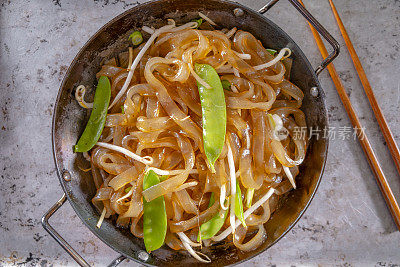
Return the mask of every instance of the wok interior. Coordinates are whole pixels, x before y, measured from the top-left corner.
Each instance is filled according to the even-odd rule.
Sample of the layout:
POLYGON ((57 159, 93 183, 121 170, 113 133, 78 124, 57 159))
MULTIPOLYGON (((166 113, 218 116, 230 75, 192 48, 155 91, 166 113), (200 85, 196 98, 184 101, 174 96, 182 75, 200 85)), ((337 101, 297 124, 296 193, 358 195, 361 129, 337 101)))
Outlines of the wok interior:
MULTIPOLYGON (((101 229, 95 228, 99 215, 91 202, 95 191, 90 172, 84 172, 77 167, 84 164, 83 156, 73 153, 72 149, 86 125, 88 117, 85 110, 81 109, 74 99, 74 90, 78 84, 96 85, 95 75, 103 59, 114 56, 127 48, 127 38, 132 31, 144 25, 158 27, 168 18, 172 18, 181 23, 197 18, 197 10, 205 13, 219 25, 225 28, 235 27, 250 32, 267 47, 278 49, 289 47, 292 51, 293 63, 290 80, 302 89, 305 95, 302 108, 306 116, 308 127, 318 127, 322 129, 327 126, 327 120, 323 92, 320 88, 320 94, 316 99, 310 95, 309 90, 312 86, 320 86, 312 68, 302 52, 289 36, 269 20, 242 6, 230 2, 185 0, 170 1, 162 0, 137 6, 114 19, 93 36, 79 53, 69 68, 60 90, 54 116, 53 141, 55 158, 61 183, 75 211, 91 231, 112 248, 130 258, 138 260, 138 252, 145 250, 143 241, 136 238, 127 230, 119 229, 109 220, 104 221, 101 229), (64 170, 70 171, 73 179, 67 183, 60 177, 64 170), (236 17, 232 11, 239 6, 245 11, 243 16, 236 17)), ((265 225, 268 237, 266 242, 252 252, 241 252, 232 244, 223 243, 209 248, 203 248, 203 252, 209 255, 214 266, 233 264, 251 258, 272 245, 292 227, 308 205, 316 190, 324 167, 328 142, 324 139, 317 140, 313 138, 310 142, 305 161, 300 167, 300 175, 295 179, 299 189, 290 191, 281 202, 286 202, 272 214, 271 218, 265 225)), ((152 253, 146 263, 153 265, 166 265, 187 264, 202 265, 184 251, 175 251, 164 247, 152 253)))

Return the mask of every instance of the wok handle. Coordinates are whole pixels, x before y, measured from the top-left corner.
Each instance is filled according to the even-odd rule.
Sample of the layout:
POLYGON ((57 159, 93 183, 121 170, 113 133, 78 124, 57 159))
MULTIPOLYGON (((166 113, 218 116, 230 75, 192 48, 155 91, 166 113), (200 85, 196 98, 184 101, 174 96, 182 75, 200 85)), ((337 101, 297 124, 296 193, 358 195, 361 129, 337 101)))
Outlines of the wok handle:
MULTIPOLYGON (((333 48, 333 50, 322 62, 315 71, 316 75, 318 76, 322 70, 323 70, 339 55, 340 47, 338 43, 326 29, 316 20, 298 0, 288 0, 306 19, 318 32, 333 48)), ((270 0, 267 4, 258 11, 259 13, 263 14, 275 5, 279 0, 270 0)))
MULTIPOLYGON (((63 196, 44 214, 41 221, 43 227, 61 246, 79 265, 85 267, 91 267, 83 258, 62 236, 50 225, 49 220, 54 213, 66 202, 67 198, 64 193, 63 196)), ((123 261, 127 257, 121 255, 110 263, 110 267, 116 266, 123 261)))

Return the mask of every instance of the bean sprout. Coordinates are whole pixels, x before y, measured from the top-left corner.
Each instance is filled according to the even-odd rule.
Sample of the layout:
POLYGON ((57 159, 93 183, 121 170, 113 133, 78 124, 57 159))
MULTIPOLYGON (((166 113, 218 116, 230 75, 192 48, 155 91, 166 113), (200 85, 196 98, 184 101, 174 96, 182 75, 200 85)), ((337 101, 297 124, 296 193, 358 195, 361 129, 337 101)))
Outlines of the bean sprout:
POLYGON ((224 184, 221 186, 220 193, 220 205, 223 210, 226 210, 230 207, 226 206, 225 207, 226 193, 226 184, 224 184))
POLYGON ((122 200, 127 198, 131 196, 133 193, 134 188, 132 187, 128 193, 116 200, 116 202, 118 202, 122 201, 122 200))
POLYGON ((86 109, 89 109, 93 108, 93 103, 87 103, 84 98, 86 90, 86 87, 83 85, 79 85, 76 89, 75 93, 75 97, 80 106, 86 109))
POLYGON ((290 167, 287 167, 283 165, 282 166, 287 177, 292 185, 294 189, 296 189, 296 185, 292 174, 289 168, 290 167))
MULTIPOLYGON (((272 187, 266 194, 255 203, 248 209, 244 212, 244 219, 245 219, 263 204, 271 197, 275 190, 272 187)), ((221 241, 227 237, 228 235, 232 233, 231 229, 229 228, 228 228, 220 234, 211 238, 212 240, 217 242, 221 241)), ((240 220, 236 220, 236 224, 235 225, 236 227, 240 225, 241 223, 241 221, 240 220)))
POLYGON ((154 32, 155 30, 147 26, 143 26, 142 29, 143 31, 150 34, 154 34, 154 32))
POLYGON ((195 247, 200 246, 201 246, 201 243, 198 243, 194 242, 182 232, 177 232, 178 237, 179 236, 182 241, 182 242, 186 242, 190 245, 195 247))
POLYGON ((204 14, 200 12, 198 12, 199 16, 211 24, 211 25, 216 26, 217 26, 217 24, 204 14))
POLYGON ((272 66, 281 60, 290 56, 291 54, 291 50, 288 48, 282 48, 279 53, 275 58, 268 62, 260 65, 254 66, 254 69, 257 70, 261 70, 269 67, 272 66), (288 55, 285 56, 286 52, 288 52, 288 55))
POLYGON ((208 263, 212 262, 211 261, 211 259, 206 255, 200 252, 198 252, 194 251, 194 250, 189 243, 183 240, 181 236, 178 237, 181 239, 182 243, 186 249, 193 257, 201 262, 208 263), (202 257, 198 256, 201 255, 202 257), (204 258, 204 259, 202 258, 203 256, 204 258))
POLYGON ((129 69, 128 77, 127 77, 123 86, 116 96, 111 104, 110 103, 109 109, 111 109, 119 100, 125 93, 132 79, 134 71, 142 58, 150 46, 157 37, 164 32, 166 32, 171 29, 175 27, 175 25, 166 25, 154 31, 154 32, 146 43, 140 51, 133 62, 129 69))
POLYGON ((238 70, 235 68, 233 68, 233 72, 235 76, 240 78, 240 74, 238 70))
POLYGON ((146 165, 149 165, 153 163, 153 158, 149 156, 142 157, 136 154, 129 150, 122 147, 106 143, 102 142, 97 142, 96 145, 102 147, 119 152, 129 157, 142 163, 146 165))
POLYGON ((240 53, 236 51, 234 51, 235 55, 237 55, 239 58, 244 59, 251 59, 251 55, 250 54, 240 53))
POLYGON ((101 215, 98 222, 96 226, 98 228, 100 228, 105 217, 106 212, 106 208, 104 207, 102 211, 101 215))
POLYGON ((230 223, 232 230, 232 234, 233 232, 234 234, 236 225, 235 224, 235 202, 234 200, 236 196, 236 183, 235 168, 233 156, 231 147, 230 146, 229 141, 227 146, 228 150, 227 157, 228 161, 230 180, 231 186, 230 190, 231 194, 230 209, 230 223))
POLYGON ((230 38, 234 35, 237 30, 236 26, 235 28, 234 26, 232 29, 225 34, 228 38, 230 38))

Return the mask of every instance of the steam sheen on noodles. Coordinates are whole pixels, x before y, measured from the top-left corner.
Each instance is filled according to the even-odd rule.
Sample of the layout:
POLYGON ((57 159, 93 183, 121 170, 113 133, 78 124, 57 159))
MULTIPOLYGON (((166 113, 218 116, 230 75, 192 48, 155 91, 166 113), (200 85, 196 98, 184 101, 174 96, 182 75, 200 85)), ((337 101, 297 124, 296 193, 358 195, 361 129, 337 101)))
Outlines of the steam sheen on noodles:
MULTIPOLYGON (((252 34, 238 29, 206 30, 197 29, 193 22, 177 27, 172 20, 168 25, 156 30, 145 26, 144 31, 151 36, 146 43, 121 54, 103 64, 97 76, 106 75, 111 81, 111 103, 104 129, 98 143, 89 153, 92 173, 97 192, 92 201, 101 214, 99 228, 104 218, 115 218, 118 226, 128 228, 137 238, 143 238, 143 200, 151 201, 163 195, 165 202, 168 226, 165 244, 175 250, 185 249, 200 261, 209 262, 209 258, 198 250, 202 242, 208 246, 223 240, 232 244, 242 251, 251 251, 261 245, 267 237, 264 226, 276 208, 280 197, 296 186, 297 167, 304 161, 307 146, 305 136, 295 138, 295 127, 306 127, 304 114, 300 109, 304 95, 300 89, 289 81, 288 66, 285 61, 291 52, 287 47, 274 55, 270 54, 252 34), (230 87, 224 90, 227 116, 225 144, 212 172, 204 151, 202 131, 202 112, 197 82, 209 88, 208 84, 194 72, 194 63, 209 64, 217 71, 221 79, 229 82, 230 87), (220 231, 208 240, 197 242, 199 226, 225 211, 229 213, 220 231), (236 193, 236 179, 245 198, 243 203, 245 226, 234 215, 235 201, 231 201, 236 193), (166 178, 159 183, 145 190, 142 185, 144 176, 150 170, 166 178), (213 193, 214 204, 208 206, 213 193), (277 134, 284 129, 287 135, 277 134)), ((79 86, 75 97, 83 108, 92 108, 93 104, 85 102, 85 86, 79 86)))

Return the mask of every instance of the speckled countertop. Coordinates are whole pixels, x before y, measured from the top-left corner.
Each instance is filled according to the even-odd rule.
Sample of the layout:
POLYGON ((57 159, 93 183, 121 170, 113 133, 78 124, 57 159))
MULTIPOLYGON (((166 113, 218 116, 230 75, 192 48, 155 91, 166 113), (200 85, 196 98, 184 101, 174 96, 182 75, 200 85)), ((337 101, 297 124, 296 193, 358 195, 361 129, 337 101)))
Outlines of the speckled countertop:
MULTIPOLYGON (((63 194, 57 179, 51 151, 51 120, 55 98, 65 71, 75 55, 88 38, 105 23, 118 14, 143 1, 101 0, 89 1, 51 0, 1 0, 0 15, 0 117, 0 265, 17 265, 64 266, 77 265, 43 229, 40 224, 41 215, 63 194)), ((314 200, 301 220, 284 239, 267 251, 243 265, 309 266, 326 265, 361 266, 400 266, 400 235, 392 221, 358 141, 352 139, 342 140, 337 139, 330 142, 329 154, 324 177, 314 200)), ((400 2, 396 0, 367 1, 363 0, 336 0, 335 2, 362 61, 373 88, 398 144, 400 143, 400 51, 400 2)), ((343 49, 335 64, 353 103, 394 190, 396 196, 400 200, 400 177, 396 173, 388 151, 351 62, 329 7, 328 0, 307 0, 305 5, 337 39, 341 44, 343 49)), ((55 228, 93 265, 104 266, 117 256, 116 252, 106 246, 85 228, 67 203, 51 220, 55 228)), ((282 0, 267 16, 290 34, 315 66, 322 60, 305 21, 287 2, 282 0)), ((351 126, 327 72, 326 70, 319 76, 327 97, 330 127, 351 126)), ((241 0, 242 4, 258 10, 265 2, 261 0, 241 0)), ((136 265, 132 261, 124 265, 136 265)))

